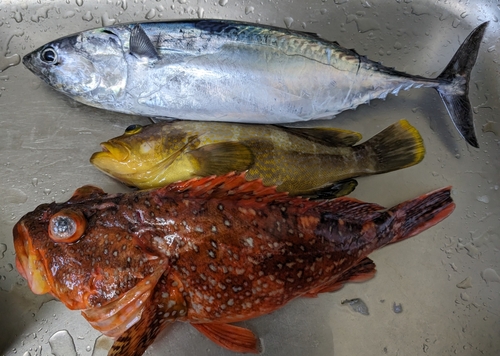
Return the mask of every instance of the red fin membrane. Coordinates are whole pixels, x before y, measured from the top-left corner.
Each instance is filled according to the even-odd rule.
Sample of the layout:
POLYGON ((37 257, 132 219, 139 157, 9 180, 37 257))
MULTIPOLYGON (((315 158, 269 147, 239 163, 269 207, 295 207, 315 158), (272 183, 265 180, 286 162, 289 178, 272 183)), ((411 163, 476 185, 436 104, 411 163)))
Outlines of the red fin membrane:
MULTIPOLYGON (((120 336, 114 343, 107 356, 141 356, 154 341, 158 334, 168 325, 174 322, 177 317, 186 315, 187 311, 187 306, 182 294, 179 290, 183 286, 178 283, 176 287, 171 287, 173 280, 166 278, 162 278, 158 283, 153 296, 147 301, 139 321, 133 325, 120 336)), ((175 278, 173 282, 177 282, 175 278)))
POLYGON ((375 276, 376 271, 374 262, 368 258, 364 258, 361 262, 348 270, 341 274, 339 278, 332 283, 325 285, 312 289, 308 292, 301 296, 306 297, 317 297, 317 295, 321 293, 332 292, 336 291, 342 288, 345 283, 355 282, 355 283, 367 281, 375 276))
POLYGON ((257 337, 248 329, 229 324, 217 323, 209 323, 205 324, 190 324, 194 327, 201 333, 217 344, 225 348, 234 352, 247 353, 259 353, 260 349, 257 337))

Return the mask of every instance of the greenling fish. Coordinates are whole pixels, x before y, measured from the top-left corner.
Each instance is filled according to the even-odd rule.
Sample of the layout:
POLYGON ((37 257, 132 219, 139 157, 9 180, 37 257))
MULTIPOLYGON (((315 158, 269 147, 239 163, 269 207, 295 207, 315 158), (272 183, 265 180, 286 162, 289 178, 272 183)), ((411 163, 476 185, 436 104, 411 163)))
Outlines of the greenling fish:
POLYGON ((24 57, 23 64, 53 87, 76 100, 92 106, 130 114, 181 119, 276 124, 332 117, 343 111, 378 98, 385 98, 389 93, 396 94, 402 89, 430 87, 438 91, 457 129, 470 145, 478 147, 468 95, 469 79, 487 24, 479 25, 466 39, 442 73, 436 78, 427 78, 397 71, 315 35, 275 27, 220 20, 193 20, 195 21, 123 24, 86 31, 50 42, 24 57))
POLYGON ((217 344, 233 351, 258 353, 260 349, 258 339, 250 330, 232 324, 264 315, 279 309, 295 298, 310 297, 339 289, 347 282, 362 282, 375 276, 375 263, 367 256, 379 248, 410 238, 438 223, 451 214, 455 206, 450 195, 450 187, 431 192, 388 209, 381 206, 345 197, 330 200, 314 201, 276 192, 275 188, 263 186, 260 180, 247 181, 243 175, 231 173, 223 176, 215 176, 174 183, 166 187, 123 194, 107 194, 99 188, 88 186, 78 189, 68 202, 43 204, 21 218, 13 228, 16 266, 35 294, 50 293, 71 309, 80 311, 93 327, 116 340, 107 356, 141 356, 165 327, 177 321, 188 323, 217 344))
POLYGON ((143 189, 164 186, 172 182, 211 175, 219 175, 234 171, 248 171, 247 178, 251 179, 262 178, 265 185, 277 186, 278 191, 285 191, 291 194, 325 198, 349 194, 356 185, 353 177, 393 171, 416 164, 423 159, 425 151, 420 133, 404 119, 387 128, 364 143, 353 146, 361 137, 360 133, 332 128, 289 128, 271 125, 236 124, 213 122, 183 121, 163 121, 148 126, 132 125, 127 128, 124 134, 101 144, 103 151, 94 153, 90 160, 97 168, 128 185, 143 189))

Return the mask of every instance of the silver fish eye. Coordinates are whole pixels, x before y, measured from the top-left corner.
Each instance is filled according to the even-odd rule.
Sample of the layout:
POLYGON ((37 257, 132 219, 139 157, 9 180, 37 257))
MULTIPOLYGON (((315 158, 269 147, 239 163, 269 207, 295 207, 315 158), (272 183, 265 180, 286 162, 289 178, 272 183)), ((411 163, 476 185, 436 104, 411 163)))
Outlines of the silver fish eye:
POLYGON ((48 64, 56 64, 58 61, 58 57, 57 52, 51 47, 47 47, 49 48, 45 48, 41 53, 41 57, 42 61, 48 64))
POLYGON ((68 216, 61 215, 53 218, 51 221, 50 227, 52 232, 52 236, 57 237, 61 239, 65 239, 70 237, 75 234, 77 228, 75 220, 68 216))

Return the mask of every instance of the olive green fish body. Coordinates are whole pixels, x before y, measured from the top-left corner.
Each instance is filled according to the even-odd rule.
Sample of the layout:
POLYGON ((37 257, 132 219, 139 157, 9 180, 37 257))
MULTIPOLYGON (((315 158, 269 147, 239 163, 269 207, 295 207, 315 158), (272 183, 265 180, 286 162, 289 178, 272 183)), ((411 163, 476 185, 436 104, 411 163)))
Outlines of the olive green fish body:
POLYGON ((122 135, 102 144, 103 152, 94 153, 90 161, 104 172, 129 185, 143 189, 162 186, 175 181, 211 175, 219 175, 234 171, 246 171, 249 179, 262 178, 264 185, 277 186, 278 191, 286 191, 293 195, 314 195, 318 189, 328 189, 333 183, 348 180, 347 188, 341 183, 343 194, 347 194, 354 189, 353 177, 385 172, 417 164, 424 156, 423 142, 417 131, 406 121, 398 122, 362 144, 353 145, 361 139, 361 135, 352 131, 330 128, 299 129, 265 125, 210 123, 191 121, 173 121, 144 126, 132 126, 122 135))

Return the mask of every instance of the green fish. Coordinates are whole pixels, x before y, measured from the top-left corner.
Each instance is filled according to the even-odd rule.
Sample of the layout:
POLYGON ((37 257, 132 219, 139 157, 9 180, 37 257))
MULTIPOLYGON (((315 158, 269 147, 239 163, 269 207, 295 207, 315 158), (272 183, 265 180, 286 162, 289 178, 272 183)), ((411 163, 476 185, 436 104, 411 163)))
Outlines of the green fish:
POLYGON ((421 136, 406 120, 401 120, 363 143, 355 145, 361 138, 360 133, 334 128, 293 128, 268 125, 235 124, 216 122, 179 121, 162 121, 148 126, 132 125, 127 128, 124 134, 101 144, 102 151, 94 153, 89 161, 102 171, 128 185, 143 189, 165 186, 173 182, 212 175, 222 175, 232 171, 247 171, 246 177, 251 180, 260 178, 266 186, 276 186, 278 191, 314 198, 330 198, 349 194, 358 183, 352 178, 392 171, 415 165, 423 159, 425 152, 421 136))

